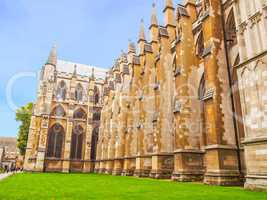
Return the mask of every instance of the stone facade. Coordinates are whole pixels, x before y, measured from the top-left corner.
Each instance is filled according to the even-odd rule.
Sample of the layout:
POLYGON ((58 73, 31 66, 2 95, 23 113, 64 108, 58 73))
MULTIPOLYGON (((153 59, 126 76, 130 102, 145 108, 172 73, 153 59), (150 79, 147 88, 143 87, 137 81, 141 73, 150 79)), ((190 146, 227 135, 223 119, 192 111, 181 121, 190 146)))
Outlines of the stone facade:
MULTIPOLYGON (((104 86, 109 92, 104 94, 104 103, 101 118, 95 170, 97 172, 119 175, 134 175, 139 177, 170 178, 179 181, 202 181, 207 184, 226 185, 241 185, 246 177, 246 187, 265 187, 264 181, 266 174, 265 166, 266 132, 264 128, 264 121, 266 114, 264 104, 264 73, 266 69, 265 53, 266 28, 265 1, 254 1, 258 8, 250 13, 237 13, 237 7, 244 6, 242 1, 230 1, 208 0, 198 1, 188 0, 174 7, 172 0, 166 0, 164 11, 165 22, 164 26, 158 25, 155 4, 152 11, 149 42, 146 38, 143 22, 141 24, 137 51, 134 44, 130 42, 127 54, 123 53, 108 74, 107 82, 104 86), (246 79, 259 81, 251 91, 255 94, 247 94, 247 101, 243 93, 248 93, 248 88, 240 84, 248 83, 251 87, 251 82, 243 81, 242 74, 247 65, 259 65, 260 70, 254 75, 249 71, 246 79), (239 35, 246 35, 248 42, 257 37, 258 42, 254 50, 248 49, 253 55, 244 56, 245 46, 244 39, 239 35), (258 36, 243 33, 249 29, 244 27, 245 19, 251 21, 250 28, 257 27, 258 33, 264 35, 258 36), (258 137, 255 131, 248 133, 247 122, 254 125, 258 131, 258 137), (257 109, 245 107, 258 105, 257 109), (259 12, 257 20, 252 20, 256 17, 255 12, 259 12), (258 154, 258 160, 254 159, 258 154), (250 14, 254 16, 249 19, 250 14), (240 19, 235 16, 245 18, 240 19)), ((252 1, 246 2, 252 5, 252 1)))
POLYGON ((4 169, 8 169, 10 170, 15 168, 16 166, 16 161, 18 160, 19 152, 17 148, 17 138, 7 137, 0 137, 0 168, 4 169))
POLYGON ((101 81, 93 77, 79 76, 74 67, 74 72, 68 74, 59 72, 54 50, 52 50, 49 60, 43 69, 37 101, 34 111, 26 156, 25 169, 33 171, 77 171, 105 173, 116 175, 161 178, 170 178, 177 181, 202 181, 207 184, 220 185, 242 185, 245 181, 245 187, 251 189, 266 189, 267 165, 266 96, 267 22, 266 0, 188 0, 174 7, 172 0, 165 0, 164 15, 164 26, 158 24, 156 5, 153 6, 149 30, 150 38, 146 37, 144 23, 141 23, 138 44, 129 42, 128 53, 122 53, 101 81), (76 92, 78 83, 84 84, 87 92, 82 101, 77 101, 80 92, 76 92), (76 109, 83 109, 87 117, 80 119, 75 118, 76 109), (78 132, 82 130, 85 135, 83 142, 73 136, 73 132, 78 132), (56 98, 64 94, 62 80, 67 82, 66 100, 56 98), (55 133, 56 140, 63 141, 59 149, 52 141, 51 133, 55 133), (57 116, 54 111, 59 105, 66 115, 57 116), (78 149, 82 144, 82 153, 72 152, 73 143, 78 149), (96 94, 100 99, 99 107, 94 101, 96 94), (92 115, 100 116, 100 120, 93 120, 92 115), (63 138, 57 134, 63 129, 63 138), (80 159, 72 159, 73 155, 78 157, 80 159))
POLYGON ((68 172, 91 172, 93 167, 93 162, 95 158, 95 151, 94 151, 98 136, 100 113, 102 106, 102 101, 101 97, 103 92, 104 79, 106 71, 100 68, 94 68, 84 65, 58 60, 55 46, 51 52, 47 62, 42 69, 40 77, 38 93, 32 116, 24 165, 24 170, 29 171, 47 172, 51 171, 68 172))
POLYGON ((245 187, 252 189, 266 189, 267 185, 267 145, 266 141, 267 133, 267 116, 266 97, 267 65, 267 0, 240 0, 238 1, 224 1, 224 7, 226 30, 232 27, 236 27, 236 33, 234 34, 227 35, 228 43, 228 53, 229 61, 233 75, 233 85, 234 89, 239 88, 234 92, 240 99, 240 103, 236 102, 237 119, 238 123, 242 122, 243 128, 239 134, 241 137, 241 149, 245 151, 245 162, 247 170, 245 187))

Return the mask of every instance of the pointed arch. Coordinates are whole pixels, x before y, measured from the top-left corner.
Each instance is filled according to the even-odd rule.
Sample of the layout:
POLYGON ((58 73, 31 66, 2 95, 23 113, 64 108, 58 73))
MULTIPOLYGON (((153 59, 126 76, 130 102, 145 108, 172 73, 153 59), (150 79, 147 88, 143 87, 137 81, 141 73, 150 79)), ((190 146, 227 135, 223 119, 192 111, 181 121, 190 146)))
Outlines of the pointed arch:
POLYGON ((79 102, 83 100, 83 94, 84 96, 83 92, 84 94, 83 89, 83 88, 81 84, 82 83, 78 83, 77 87, 76 85, 75 94, 75 100, 79 102))
POLYGON ((59 100, 65 100, 66 98, 67 88, 66 84, 64 80, 61 80, 58 84, 56 92, 56 99, 59 100))
POLYGON ((250 73, 252 71, 247 67, 249 66, 245 66, 241 71, 240 74, 242 79, 244 77, 242 76, 246 76, 245 75, 250 73))
POLYGON ((200 57, 204 56, 203 55, 204 49, 204 39, 203 32, 201 31, 198 36, 196 43, 196 55, 200 57))
POLYGON ((63 126, 58 123, 56 123, 50 128, 48 132, 47 147, 46 156, 50 158, 56 158, 60 159, 62 156, 62 150, 64 138, 65 132, 63 126))
POLYGON ((101 117, 101 113, 99 112, 95 112, 93 115, 93 121, 100 121, 101 117))
POLYGON ((226 21, 226 39, 228 47, 230 47, 230 48, 237 44, 237 37, 236 26, 234 12, 232 8, 231 11, 230 11, 226 21))
POLYGON ((92 140, 91 149, 91 160, 95 160, 96 158, 97 147, 99 136, 99 127, 95 127, 93 130, 92 137, 91 142, 92 140))
POLYGON ((72 132, 71 147, 71 153, 70 158, 76 160, 81 160, 83 156, 82 157, 83 152, 84 130, 82 126, 80 125, 75 125, 72 132))
POLYGON ((100 99, 100 94, 99 89, 96 85, 94 88, 94 103, 97 104, 99 103, 100 99))
POLYGON ((87 115, 85 111, 83 110, 85 109, 79 108, 74 112, 73 117, 75 119, 82 119, 86 120, 87 119, 87 115))
POLYGON ((238 53, 235 59, 233 67, 234 66, 236 66, 240 64, 240 57, 238 53))
MULTIPOLYGON (((265 98, 267 94, 267 87, 265 83, 267 80, 266 76, 264 74, 267 70, 267 66, 261 59, 257 61, 254 67, 254 72, 255 76, 254 81, 255 79, 255 86, 257 91, 258 101, 257 105, 259 105, 259 110, 266 110, 267 106, 265 102, 265 98)), ((265 118, 263 120, 267 121, 265 118)))
POLYGON ((65 109, 64 109, 62 105, 59 105, 55 106, 51 113, 51 116, 60 117, 65 117, 66 115, 65 109))
POLYGON ((205 83, 205 78, 204 74, 203 74, 200 81, 198 92, 199 99, 202 100, 204 97, 206 92, 205 83))
POLYGON ((205 117, 206 119, 205 108, 205 102, 203 100, 204 96, 205 98, 206 88, 206 84, 204 71, 199 82, 198 94, 200 102, 200 129, 202 137, 201 136, 202 143, 205 147, 207 145, 207 141, 206 126, 205 117))

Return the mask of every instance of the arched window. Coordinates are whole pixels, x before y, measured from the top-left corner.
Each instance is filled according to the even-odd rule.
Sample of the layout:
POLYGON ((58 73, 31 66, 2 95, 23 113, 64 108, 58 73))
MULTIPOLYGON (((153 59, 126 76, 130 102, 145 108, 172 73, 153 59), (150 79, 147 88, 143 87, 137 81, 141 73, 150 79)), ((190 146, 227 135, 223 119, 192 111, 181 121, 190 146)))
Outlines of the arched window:
POLYGON ((73 118, 76 119, 82 119, 86 120, 87 119, 87 115, 85 111, 81 108, 77 109, 74 113, 73 118))
POLYGON ((99 113, 94 113, 93 116, 93 121, 99 121, 101 117, 101 114, 99 113))
POLYGON ((72 132, 71 149, 71 159, 80 160, 82 159, 83 141, 84 134, 84 130, 81 125, 76 125, 78 126, 75 126, 72 132))
POLYGON ((206 91, 205 74, 203 74, 200 82, 199 87, 198 93, 200 102, 200 120, 201 126, 200 124, 202 135, 202 142, 205 147, 207 144, 206 128, 205 123, 206 125, 205 120, 205 101, 204 103, 203 99, 205 96, 206 91))
POLYGON ((235 60, 234 65, 235 66, 239 64, 240 62, 240 58, 239 54, 238 54, 235 60))
POLYGON ((203 56, 204 48, 204 41, 203 32, 201 32, 198 37, 197 42, 197 47, 196 48, 197 52, 196 52, 199 57, 202 57, 203 56))
POLYGON ((62 153, 62 149, 64 136, 64 128, 59 124, 55 124, 49 129, 48 136, 48 144, 46 156, 50 158, 61 158, 62 153))
POLYGON ((99 128, 97 127, 95 128, 94 128, 92 136, 92 140, 90 141, 92 141, 91 148, 91 160, 95 160, 96 158, 97 146, 98 142, 99 128))
POLYGON ((83 99, 83 88, 81 84, 79 83, 76 88, 75 93, 75 100, 78 101, 82 101, 83 99))
POLYGON ((227 19, 226 24, 226 38, 228 47, 232 47, 237 44, 237 38, 236 27, 234 14, 233 10, 231 10, 227 19))
POLYGON ((65 100, 66 98, 66 91, 67 89, 65 81, 62 80, 58 85, 56 93, 56 96, 57 100, 65 100))
POLYGON ((66 115, 66 113, 64 109, 61 105, 59 105, 55 107, 51 113, 52 116, 61 117, 65 117, 66 115))
POLYGON ((198 94, 199 95, 199 99, 202 100, 204 98, 206 90, 205 85, 205 80, 204 73, 203 75, 200 82, 198 94))
POLYGON ((95 85, 94 92, 94 100, 95 104, 98 104, 99 102, 99 90, 95 85))

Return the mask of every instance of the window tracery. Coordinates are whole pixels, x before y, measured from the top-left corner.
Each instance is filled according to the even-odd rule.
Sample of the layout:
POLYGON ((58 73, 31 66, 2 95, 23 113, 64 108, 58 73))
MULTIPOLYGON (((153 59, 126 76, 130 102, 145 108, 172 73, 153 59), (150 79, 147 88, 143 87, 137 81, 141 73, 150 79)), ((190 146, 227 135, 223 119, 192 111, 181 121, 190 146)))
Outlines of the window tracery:
POLYGON ((58 85, 56 93, 56 96, 57 100, 64 100, 66 99, 66 95, 67 89, 65 81, 62 80, 58 85))

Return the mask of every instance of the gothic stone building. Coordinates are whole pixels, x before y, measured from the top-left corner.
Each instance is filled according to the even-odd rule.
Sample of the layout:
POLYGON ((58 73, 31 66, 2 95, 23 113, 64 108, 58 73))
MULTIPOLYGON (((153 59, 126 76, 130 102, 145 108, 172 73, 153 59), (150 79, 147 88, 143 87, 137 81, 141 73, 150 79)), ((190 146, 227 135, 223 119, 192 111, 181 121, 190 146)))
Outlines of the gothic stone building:
POLYGON ((32 116, 27 147, 24 166, 24 170, 28 171, 79 172, 91 172, 93 166, 91 161, 95 159, 95 146, 97 141, 101 107, 101 98, 103 90, 103 86, 104 82, 103 77, 105 77, 106 71, 100 68, 94 68, 84 65, 58 60, 55 46, 51 52, 47 62, 42 69, 39 83, 39 87, 37 97, 32 116))
POLYGON ((241 144, 239 148, 244 152, 246 168, 245 174, 246 178, 245 186, 248 188, 267 188, 267 98, 266 100, 267 78, 267 0, 238 0, 236 1, 224 0, 223 5, 226 30, 225 36, 226 40, 228 60, 232 79, 232 90, 233 90, 237 124, 238 127, 237 132, 241 144))
POLYGON ((154 4, 149 28, 150 36, 148 41, 146 37, 143 22, 140 31, 137 52, 133 43, 129 45, 128 53, 121 55, 107 77, 107 83, 103 86, 109 89, 109 93, 103 97, 104 103, 102 111, 95 169, 96 172, 159 178, 171 178, 178 181, 202 181, 207 184, 230 185, 238 185, 245 180, 247 188, 266 188, 267 184, 266 106, 266 52, 267 48, 266 25, 266 0, 243 0, 237 1, 227 0, 186 0, 183 5, 174 6, 172 0, 166 0, 164 11, 165 23, 162 27, 158 22, 154 4))
MULTIPOLYGON (((75 160, 69 159, 70 151, 77 140, 71 134, 75 133, 75 118, 73 114, 75 102, 63 108, 67 114, 66 126, 61 125, 62 130, 68 130, 63 138, 64 146, 53 146, 55 141, 48 136, 55 120, 52 109, 57 104, 51 88, 55 88, 55 80, 48 78, 46 87, 49 94, 45 97, 40 94, 33 118, 26 162, 27 169, 71 171, 83 161, 83 171, 92 171, 117 175, 160 178, 171 178, 178 181, 202 181, 207 184, 226 185, 239 185, 245 182, 245 187, 252 189, 263 189, 267 187, 267 109, 266 105, 267 59, 267 0, 185 0, 183 4, 174 5, 172 0, 165 0, 164 15, 164 25, 158 24, 156 7, 153 5, 149 30, 150 38, 146 37, 144 25, 142 20, 137 49, 134 43, 130 42, 127 53, 122 53, 106 76, 101 86, 101 101, 102 105, 98 141, 92 138, 92 125, 87 122, 87 138, 85 143, 85 157, 79 157, 75 160), (89 146, 95 150, 96 156, 88 156, 89 146), (39 108, 47 111, 48 107, 50 112, 37 112, 39 108), (52 159, 48 157, 58 157, 61 159, 52 159), (97 146, 91 145, 97 141, 97 146), (39 144, 31 141, 39 141, 39 144)), ((97 82, 90 82, 89 91, 92 96, 95 94, 92 89, 97 82)), ((94 109, 89 109, 91 104, 88 100, 88 115, 92 115, 94 109)), ((48 63, 48 68, 53 69, 54 64, 48 63)), ((89 123, 91 118, 87 116, 89 123)))
POLYGON ((0 137, 0 169, 6 169, 10 170, 15 168, 16 167, 16 163, 18 159, 19 155, 19 152, 17 148, 17 138, 7 137, 0 137))

